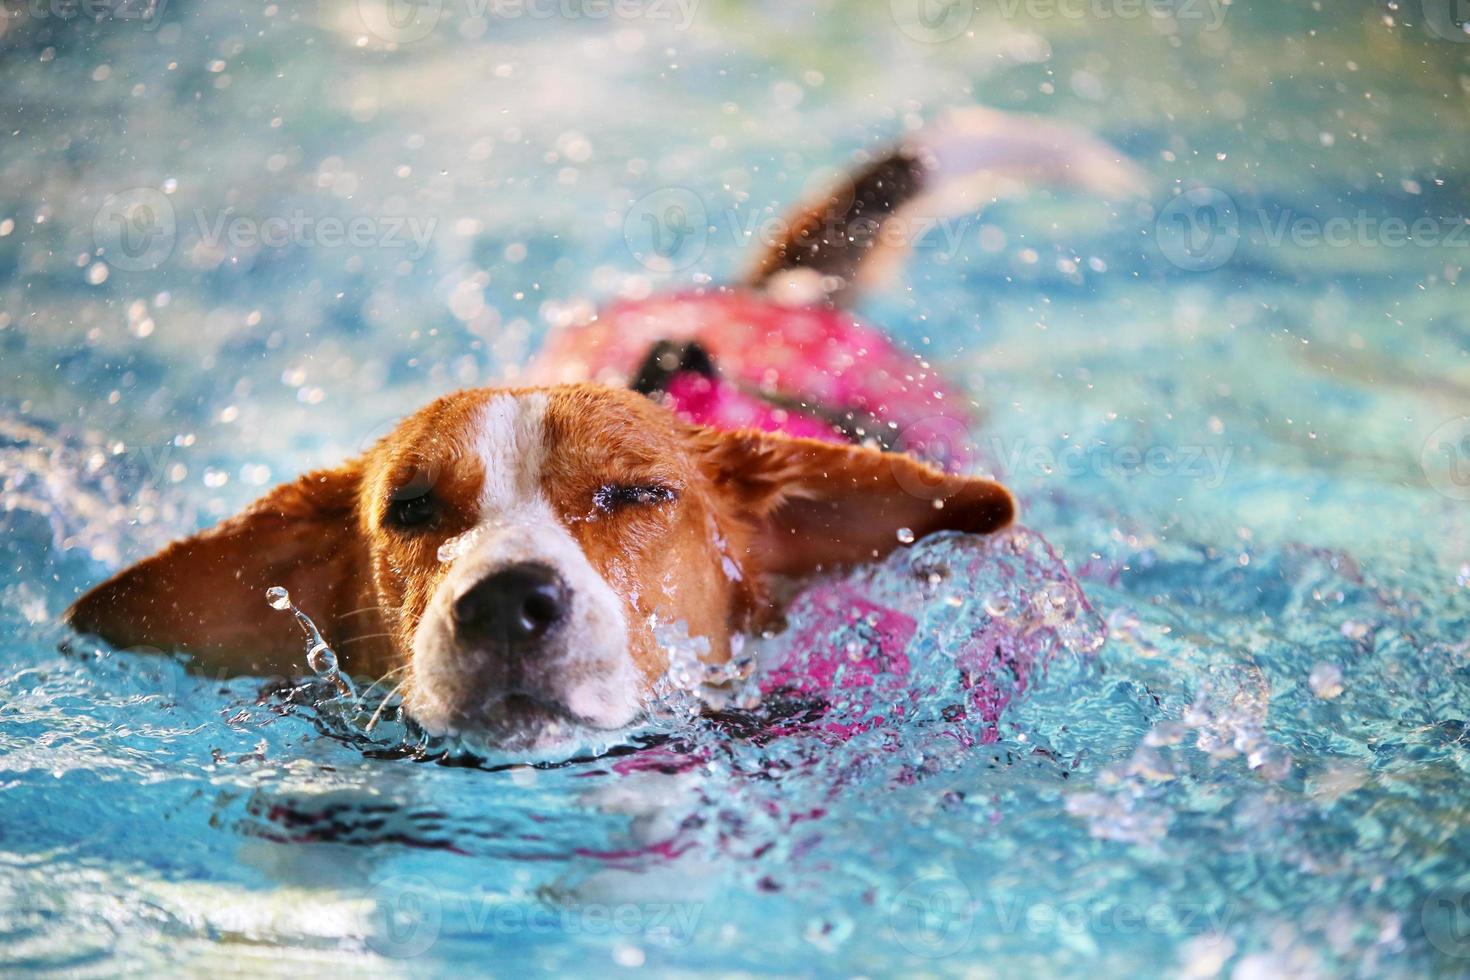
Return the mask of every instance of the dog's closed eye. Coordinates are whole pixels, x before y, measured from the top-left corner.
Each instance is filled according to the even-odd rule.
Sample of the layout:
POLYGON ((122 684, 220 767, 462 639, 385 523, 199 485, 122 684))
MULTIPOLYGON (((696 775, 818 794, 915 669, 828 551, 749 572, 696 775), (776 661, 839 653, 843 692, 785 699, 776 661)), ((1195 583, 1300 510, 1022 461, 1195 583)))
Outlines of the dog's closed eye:
POLYGON ((671 502, 678 498, 678 490, 665 484, 650 483, 648 484, 606 484, 598 488, 593 495, 593 506, 601 512, 610 513, 632 508, 650 507, 671 502))

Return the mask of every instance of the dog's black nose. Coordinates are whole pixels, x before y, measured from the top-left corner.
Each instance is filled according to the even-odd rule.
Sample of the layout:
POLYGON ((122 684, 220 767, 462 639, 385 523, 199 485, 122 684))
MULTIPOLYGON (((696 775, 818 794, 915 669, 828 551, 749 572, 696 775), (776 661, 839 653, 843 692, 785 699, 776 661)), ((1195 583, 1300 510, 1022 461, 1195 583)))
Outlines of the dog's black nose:
POLYGON ((461 636, 472 642, 510 646, 528 646, 542 641, 565 619, 569 603, 565 584, 552 568, 538 563, 519 563, 492 573, 465 592, 454 602, 453 615, 461 636))

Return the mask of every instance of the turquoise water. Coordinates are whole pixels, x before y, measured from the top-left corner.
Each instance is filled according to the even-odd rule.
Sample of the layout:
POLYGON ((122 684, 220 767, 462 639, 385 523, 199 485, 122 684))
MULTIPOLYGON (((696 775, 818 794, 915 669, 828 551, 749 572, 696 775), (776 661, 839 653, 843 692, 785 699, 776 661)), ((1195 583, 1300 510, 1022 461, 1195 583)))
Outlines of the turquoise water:
MULTIPOLYGON (((0 113, 0 315, 4 669, 0 676, 0 960, 8 970, 311 968, 417 974, 527 970, 981 975, 1464 975, 1470 972, 1470 703, 1470 317, 1465 308, 1469 45, 1439 3, 1166 5, 1028 3, 963 6, 713 3, 627 5, 605 18, 580 5, 481 7, 449 0, 391 22, 364 4, 100 6, 88 22, 63 4, 6 5, 0 113), (433 394, 510 375, 551 323, 604 298, 731 276, 748 254, 744 232, 850 157, 944 106, 977 102, 1079 122, 1128 151, 1150 178, 1145 199, 1113 205, 1039 192, 920 245, 895 286, 867 297, 861 312, 940 362, 986 406, 986 429, 972 435, 1023 500, 1023 522, 1055 547, 1096 611, 1072 638, 1044 638, 1052 669, 1006 709, 993 742, 951 737, 943 683, 921 672, 877 676, 874 689, 913 698, 914 713, 838 744, 811 729, 798 703, 667 725, 681 736, 637 754, 543 770, 435 764, 395 752, 396 722, 364 741, 321 695, 197 677, 169 659, 59 650, 57 616, 79 588, 299 471, 344 458, 433 394), (705 210, 706 226, 668 268, 643 265, 638 216, 673 190, 705 210), (630 771, 627 759, 696 759, 630 771)), ((1066 578, 1043 563, 1018 577, 1037 596, 1066 578)), ((912 577, 892 566, 864 586, 897 594, 912 577)), ((985 589, 1001 560, 955 581, 985 589)), ((917 591, 910 598, 937 617, 945 598, 917 591)), ((945 650, 910 650, 921 669, 945 650)))

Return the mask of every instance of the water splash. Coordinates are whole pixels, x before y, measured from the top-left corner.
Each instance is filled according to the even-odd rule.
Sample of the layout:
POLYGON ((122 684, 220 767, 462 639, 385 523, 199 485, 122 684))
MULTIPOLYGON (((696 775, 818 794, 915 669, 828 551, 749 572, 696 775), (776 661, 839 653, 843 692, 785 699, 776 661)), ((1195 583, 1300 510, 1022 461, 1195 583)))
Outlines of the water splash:
POLYGON ((36 541, 36 554, 80 554, 113 568, 127 557, 157 550, 195 521, 194 511, 169 486, 183 468, 175 444, 132 446, 118 440, 107 440, 91 432, 50 425, 0 408, 0 529, 9 543, 36 541))
POLYGON ((996 536, 978 537, 950 533, 930 536, 915 546, 894 551, 887 560, 805 590, 791 606, 792 627, 774 641, 764 661, 775 666, 763 678, 765 694, 785 690, 805 695, 834 696, 838 714, 852 714, 840 724, 853 724, 875 711, 939 713, 949 722, 963 721, 964 737, 994 742, 1005 707, 1036 683, 1060 653, 1088 660, 1105 641, 1106 628, 1055 554, 1040 536, 1023 527, 996 536), (872 696, 875 690, 887 690, 899 703, 872 696))
POLYGON ((755 665, 754 653, 747 653, 743 636, 733 636, 731 656, 727 662, 716 664, 706 662, 711 648, 707 638, 690 636, 686 622, 662 622, 654 617, 650 625, 656 642, 668 658, 668 669, 656 685, 646 713, 647 722, 652 729, 673 732, 693 722, 707 710, 723 708, 735 703, 753 707, 755 703, 744 686, 751 676, 755 665))
MULTIPOLYGON (((1044 676, 1061 654, 1084 666, 1104 641, 1106 629, 1046 541, 1024 527, 987 537, 950 534, 933 535, 875 565, 811 582, 798 591, 787 608, 785 629, 753 637, 734 637, 729 661, 709 664, 709 640, 689 635, 686 623, 655 620, 649 624, 669 663, 638 726, 616 733, 569 730, 556 751, 532 762, 542 766, 633 751, 620 769, 686 769, 719 755, 740 756, 780 741, 787 753, 850 747, 827 761, 836 779, 848 755, 870 752, 869 738, 879 738, 902 771, 916 758, 920 767, 958 763, 955 752, 998 740, 1005 711, 1044 676)), ((333 734, 371 749, 493 768, 526 762, 465 737, 447 741, 425 737, 396 709, 385 716, 397 722, 390 737, 372 730, 387 704, 367 704, 376 684, 358 698, 359 717, 332 722, 333 734)), ((309 639, 309 662, 320 678, 347 693, 333 653, 283 587, 266 594, 271 607, 294 614, 309 639)))
POLYGON ((308 665, 318 677, 333 686, 342 698, 356 698, 355 689, 350 679, 340 671, 337 655, 324 639, 314 622, 292 602, 288 591, 284 587, 274 586, 266 590, 266 599, 271 608, 281 611, 288 611, 293 615, 305 634, 307 643, 306 660, 308 665))

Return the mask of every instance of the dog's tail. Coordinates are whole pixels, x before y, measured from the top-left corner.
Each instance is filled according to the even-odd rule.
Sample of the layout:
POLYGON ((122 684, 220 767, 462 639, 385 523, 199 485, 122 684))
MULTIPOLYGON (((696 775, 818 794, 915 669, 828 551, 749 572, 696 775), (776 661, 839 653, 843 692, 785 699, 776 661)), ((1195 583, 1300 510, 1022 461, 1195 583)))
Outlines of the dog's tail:
POLYGON ((979 212, 985 206, 1037 186, 1053 186, 1114 199, 1136 196, 1145 188, 1141 174, 1119 151, 1076 126, 979 107, 950 110, 941 119, 916 131, 888 153, 851 174, 820 199, 800 205, 778 239, 768 244, 745 279, 746 285, 790 302, 847 302, 862 288, 892 269, 907 246, 942 220, 979 212))

